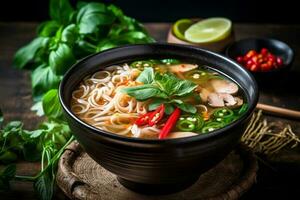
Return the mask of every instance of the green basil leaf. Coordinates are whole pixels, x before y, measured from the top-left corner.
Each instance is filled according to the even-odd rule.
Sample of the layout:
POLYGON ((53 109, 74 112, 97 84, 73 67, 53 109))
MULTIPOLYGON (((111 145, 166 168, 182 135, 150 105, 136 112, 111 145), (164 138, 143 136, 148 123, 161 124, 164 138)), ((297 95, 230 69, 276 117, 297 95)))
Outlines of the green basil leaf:
POLYGON ((89 55, 93 53, 97 52, 97 47, 89 42, 85 40, 81 39, 79 40, 75 43, 75 45, 73 51, 75 56, 79 58, 81 58, 89 55))
POLYGON ((190 104, 183 103, 181 104, 176 104, 176 106, 182 110, 182 111, 190 113, 194 113, 193 114, 197 112, 197 111, 196 107, 190 104))
POLYGON ((48 21, 44 22, 41 24, 39 26, 37 31, 39 36, 44 37, 51 37, 55 36, 55 35, 57 31, 60 27, 61 25, 56 21, 55 21, 51 20, 53 21, 48 21))
POLYGON ((136 81, 141 82, 145 84, 151 84, 153 82, 154 78, 154 71, 152 67, 148 67, 146 68, 145 68, 141 74, 140 74, 136 80, 136 81))
POLYGON ((148 43, 153 42, 153 39, 143 32, 137 31, 133 31, 129 32, 123 33, 117 36, 111 38, 114 42, 120 44, 118 45, 127 44, 131 44, 148 43))
MULTIPOLYGON (((118 29, 117 35, 125 32, 132 31, 140 31, 146 33, 146 31, 143 25, 133 18, 127 16, 123 14, 123 11, 118 7, 114 5, 109 5, 108 8, 111 12, 112 11, 117 18, 119 22, 120 23, 116 25, 118 26, 113 28, 116 29, 118 29)), ((113 34, 113 32, 110 32, 110 34, 113 34)))
POLYGON ((72 46, 73 46, 73 45, 76 41, 78 37, 78 29, 76 25, 75 24, 71 24, 64 28, 63 32, 62 30, 61 41, 66 43, 72 46))
POLYGON ((101 3, 92 2, 82 6, 78 12, 76 20, 78 25, 79 25, 79 33, 82 34, 89 34, 94 33, 98 31, 100 26, 105 25, 110 25, 114 22, 115 18, 115 17, 111 11, 106 8, 105 4, 101 3))
POLYGON ((72 19, 72 15, 74 11, 69 1, 70 0, 50 0, 50 18, 64 25, 70 23, 71 19, 72 19))
POLYGON ((172 99, 171 98, 170 103, 183 104, 183 101, 179 99, 172 99))
POLYGON ((180 80, 182 81, 178 82, 174 88, 174 91, 175 89, 174 95, 179 96, 183 96, 188 94, 194 91, 194 90, 197 86, 196 84, 190 81, 186 80, 180 80))
POLYGON ((39 49, 43 48, 43 47, 47 46, 48 42, 49 42, 49 38, 45 37, 38 37, 33 40, 27 45, 23 47, 17 51, 14 58, 13 63, 16 67, 20 69, 25 67, 29 62, 33 60, 39 49))
POLYGON ((62 116, 63 115, 61 106, 59 100, 58 94, 58 90, 56 89, 51 89, 53 90, 49 90, 43 97, 42 103, 43 105, 43 109, 46 116, 50 118, 61 118, 62 116))
POLYGON ((49 59, 49 64, 53 72, 57 75, 63 75, 76 61, 76 60, 72 52, 72 50, 67 44, 61 43, 60 43, 57 49, 50 52, 49 59))
POLYGON ((164 98, 168 98, 168 96, 156 87, 152 85, 146 84, 147 85, 143 85, 132 87, 123 88, 121 91, 128 94, 128 95, 133 97, 137 99, 139 101, 143 101, 148 99, 152 97, 164 98))
POLYGON ((60 76, 55 75, 52 71, 51 68, 44 65, 41 65, 32 72, 31 76, 33 92, 33 95, 36 100, 41 98, 42 95, 46 92, 51 89, 58 88, 59 83, 62 77, 60 76))
POLYGON ((151 102, 148 107, 148 109, 151 110, 149 111, 154 110, 161 105, 166 103, 168 101, 165 99, 156 98, 152 101, 151 102))
POLYGON ((165 112, 168 116, 169 115, 172 113, 173 113, 174 109, 174 107, 170 104, 165 104, 165 112))

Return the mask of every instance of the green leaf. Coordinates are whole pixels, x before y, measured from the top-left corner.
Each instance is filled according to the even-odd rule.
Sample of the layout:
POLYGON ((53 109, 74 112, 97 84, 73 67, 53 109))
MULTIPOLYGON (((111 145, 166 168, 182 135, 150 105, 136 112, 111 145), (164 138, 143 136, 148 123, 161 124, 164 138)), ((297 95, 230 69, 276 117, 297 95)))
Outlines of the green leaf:
POLYGON ((8 190, 10 187, 9 181, 13 179, 15 175, 16 171, 16 166, 15 164, 11 164, 7 166, 1 171, 0 176, 0 191, 8 190))
POLYGON ((100 26, 106 25, 110 25, 114 22, 115 18, 115 17, 111 11, 106 8, 105 4, 101 3, 92 2, 82 6, 78 12, 76 20, 78 25, 79 25, 79 33, 82 34, 88 34, 95 33, 100 30, 100 26))
POLYGON ((169 115, 174 111, 174 107, 170 104, 165 104, 165 112, 168 116, 169 115))
POLYGON ((50 18, 64 25, 69 23, 71 21, 73 12, 74 12, 72 7, 68 0, 50 0, 50 18))
POLYGON ((44 22, 41 24, 39 26, 37 31, 39 36, 44 37, 51 37, 55 36, 55 35, 57 31, 60 27, 61 25, 56 21, 55 21, 51 20, 53 21, 48 21, 44 22))
POLYGON ((44 114, 42 103, 42 101, 36 101, 38 102, 34 103, 30 110, 36 112, 36 115, 39 116, 43 116, 44 114))
POLYGON ((56 89, 51 89, 53 90, 49 90, 43 97, 42 103, 44 112, 47 117, 52 118, 61 118, 63 114, 62 112, 62 108, 60 104, 58 94, 58 90, 56 89))
POLYGON ((62 30, 61 41, 66 43, 72 46, 73 46, 73 45, 76 41, 78 38, 78 29, 76 25, 75 24, 71 24, 64 28, 63 32, 62 30))
POLYGON ((141 74, 140 74, 136 80, 136 81, 141 82, 145 84, 151 84, 153 82, 154 78, 154 71, 152 67, 148 67, 146 68, 145 68, 141 74))
POLYGON ((51 174, 51 173, 47 171, 47 173, 45 173, 40 177, 37 180, 34 184, 35 191, 36 191, 40 199, 45 200, 51 200, 53 196, 54 183, 54 179, 51 174))
POLYGON ((43 48, 43 47, 47 46, 49 39, 50 38, 44 37, 38 37, 33 40, 27 45, 23 47, 17 51, 14 58, 13 63, 16 67, 20 69, 25 67, 29 62, 33 60, 39 49, 43 48))
POLYGON ((49 57, 49 64, 53 72, 57 75, 63 75, 76 61, 76 60, 73 54, 72 50, 67 44, 61 43, 56 50, 51 51, 49 57))
POLYGON ((197 112, 197 111, 196 107, 190 104, 183 103, 181 104, 176 104, 176 106, 182 110, 182 111, 190 113, 194 113, 193 114, 197 112))
POLYGON ((16 171, 16 166, 15 164, 11 164, 7 166, 2 170, 2 171, 0 175, 1 178, 11 179, 14 178, 16 171))
POLYGON ((35 99, 41 98, 42 95, 49 90, 52 89, 58 88, 59 83, 62 77, 60 76, 55 75, 52 71, 51 68, 44 65, 41 65, 32 72, 31 77, 33 90, 33 94, 35 99))
POLYGON ((197 86, 196 84, 190 81, 186 80, 182 80, 174 87, 175 91, 173 95, 179 96, 183 96, 188 94, 194 91, 194 90, 197 86))
POLYGON ((120 45, 127 44, 133 44, 148 43, 153 42, 153 39, 143 32, 139 31, 133 31, 129 32, 126 32, 110 38, 116 43, 120 45))
POLYGON ((143 85, 132 87, 123 88, 122 91, 122 92, 126 93, 130 96, 134 97, 135 98, 139 101, 143 101, 148 99, 152 97, 164 98, 168 98, 168 96, 156 87, 152 85, 146 84, 147 85, 143 85))
POLYGON ((151 110, 149 111, 154 110, 161 105, 166 103, 168 101, 166 99, 154 98, 156 99, 152 100, 148 107, 148 109, 151 110))
POLYGON ((16 161, 17 159, 17 155, 13 152, 9 150, 1 150, 0 153, 0 163, 8 164, 16 161))

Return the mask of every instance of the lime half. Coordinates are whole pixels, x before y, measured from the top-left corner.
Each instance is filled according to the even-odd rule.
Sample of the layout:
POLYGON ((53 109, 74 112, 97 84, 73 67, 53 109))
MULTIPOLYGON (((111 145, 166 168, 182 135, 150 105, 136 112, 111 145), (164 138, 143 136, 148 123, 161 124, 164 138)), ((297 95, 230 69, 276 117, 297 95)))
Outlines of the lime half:
POLYGON ((184 36, 185 31, 193 24, 192 20, 188 19, 181 19, 177 21, 176 21, 172 28, 173 32, 177 38, 184 40, 186 40, 184 36))
POLYGON ((231 32, 232 26, 232 24, 230 20, 225 18, 210 18, 203 20, 196 23, 192 25, 185 31, 184 35, 186 39, 187 40, 191 42, 198 43, 215 42, 223 39, 229 36, 231 32))

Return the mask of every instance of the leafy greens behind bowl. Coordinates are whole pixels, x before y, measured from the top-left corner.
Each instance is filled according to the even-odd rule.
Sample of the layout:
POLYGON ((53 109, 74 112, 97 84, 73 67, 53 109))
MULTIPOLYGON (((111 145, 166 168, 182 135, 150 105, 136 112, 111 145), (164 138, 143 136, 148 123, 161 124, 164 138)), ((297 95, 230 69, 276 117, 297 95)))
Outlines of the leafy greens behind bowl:
POLYGON ((105 50, 111 48, 126 44, 147 43, 155 41, 147 33, 142 25, 134 19, 123 14, 122 10, 115 6, 97 2, 78 2, 75 10, 71 5, 68 0, 50 0, 50 12, 51 20, 42 23, 38 28, 38 36, 27 45, 20 49, 16 54, 14 60, 14 65, 20 69, 26 68, 32 70, 32 81, 33 97, 36 102, 42 100, 43 95, 52 89, 57 89, 58 85, 64 74, 76 61, 90 54, 105 50))

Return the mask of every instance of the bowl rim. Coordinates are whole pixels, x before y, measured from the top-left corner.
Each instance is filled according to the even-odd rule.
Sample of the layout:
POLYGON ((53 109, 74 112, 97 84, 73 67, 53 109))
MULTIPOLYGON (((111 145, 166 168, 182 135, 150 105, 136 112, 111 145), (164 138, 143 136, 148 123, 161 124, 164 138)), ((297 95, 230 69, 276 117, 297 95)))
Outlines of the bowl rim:
MULTIPOLYGON (((270 41, 273 43, 280 43, 288 48, 284 51, 289 52, 291 53, 288 53, 289 57, 290 58, 286 61, 289 62, 278 68, 263 72, 263 71, 254 72, 249 70, 251 73, 256 74, 264 74, 273 72, 277 72, 290 67, 294 60, 295 55, 293 49, 286 43, 280 40, 274 38, 262 37, 248 37, 250 38, 246 38, 235 41, 226 47, 225 54, 227 57, 234 60, 236 58, 232 58, 229 54, 231 53, 229 53, 234 45, 241 45, 239 44, 248 41, 252 42, 257 41, 261 41, 265 42, 270 41)), ((244 65, 243 67, 245 68, 244 65)))
POLYGON ((65 74, 59 86, 59 100, 62 107, 66 114, 82 126, 90 130, 93 135, 97 137, 102 136, 112 139, 132 144, 147 144, 151 145, 168 144, 185 144, 187 143, 212 139, 212 138, 220 136, 228 132, 226 131, 241 123, 245 121, 253 112, 255 108, 258 101, 259 95, 258 86, 256 81, 253 75, 247 70, 239 64, 233 60, 227 57, 222 55, 208 50, 193 46, 185 45, 174 44, 164 43, 153 43, 149 44, 143 44, 125 45, 100 52, 92 54, 82 59, 73 65, 65 74), (200 51, 225 60, 227 62, 237 67, 244 72, 249 76, 253 83, 254 93, 254 97, 252 102, 248 102, 248 108, 246 112, 238 119, 230 124, 224 127, 211 132, 208 134, 200 134, 196 136, 186 137, 181 138, 163 139, 164 140, 156 139, 144 139, 124 136, 113 133, 103 130, 97 128, 85 122, 78 117, 68 108, 67 104, 64 100, 63 95, 63 89, 69 77, 73 72, 77 70, 78 66, 82 63, 93 57, 103 53, 111 53, 115 51, 125 50, 128 48, 137 48, 146 47, 150 45, 157 48, 164 47, 172 48, 173 47, 184 48, 189 49, 195 51, 200 51))

